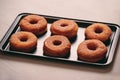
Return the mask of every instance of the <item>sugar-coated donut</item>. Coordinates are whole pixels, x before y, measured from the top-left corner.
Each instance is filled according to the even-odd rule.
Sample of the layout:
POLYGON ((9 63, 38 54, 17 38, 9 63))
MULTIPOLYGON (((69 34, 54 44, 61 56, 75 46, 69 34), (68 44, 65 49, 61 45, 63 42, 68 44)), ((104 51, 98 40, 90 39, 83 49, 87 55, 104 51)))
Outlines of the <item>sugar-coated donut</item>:
POLYGON ((62 19, 59 20, 54 22, 53 23, 51 26, 50 30, 52 34, 58 35, 62 35, 68 37, 69 39, 77 35, 78 27, 77 23, 72 20, 62 19))
POLYGON ((91 62, 96 62, 103 59, 105 56, 107 52, 107 48, 104 44, 104 43, 99 40, 95 39, 89 39, 91 40, 86 40, 80 43, 77 50, 78 59, 81 60, 91 62))
POLYGON ((112 33, 112 30, 105 24, 99 23, 95 23, 87 27, 85 31, 85 35, 87 39, 97 39, 102 41, 103 42, 107 41, 110 37, 112 33))
POLYGON ((32 52, 34 49, 35 51, 35 49, 37 45, 37 38, 33 33, 29 32, 21 31, 22 32, 17 32, 11 35, 9 42, 10 40, 10 49, 15 51, 26 52, 32 52))
POLYGON ((71 44, 67 38, 67 37, 60 35, 53 35, 55 36, 48 37, 44 42, 44 48, 43 46, 44 55, 55 57, 68 57, 70 52, 71 44))
POLYGON ((21 30, 26 31, 32 32, 33 33, 38 36, 39 35, 41 35, 47 31, 47 22, 45 18, 41 16, 35 15, 28 15, 26 16, 22 19, 21 20, 19 24, 21 29, 21 30))

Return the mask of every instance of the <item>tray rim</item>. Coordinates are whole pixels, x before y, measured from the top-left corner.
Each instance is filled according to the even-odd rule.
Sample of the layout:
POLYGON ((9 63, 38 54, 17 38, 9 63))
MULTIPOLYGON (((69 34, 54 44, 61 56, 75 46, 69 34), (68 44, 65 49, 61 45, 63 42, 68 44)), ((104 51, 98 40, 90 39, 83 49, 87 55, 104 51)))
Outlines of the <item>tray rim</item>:
MULTIPOLYGON (((75 19, 71 18, 61 17, 53 16, 38 14, 35 15, 40 15, 48 18, 61 19, 61 18, 74 20, 79 22, 80 20, 80 22, 95 23, 95 22, 100 23, 109 24, 107 25, 115 26, 116 27, 116 31, 115 34, 114 39, 116 39, 116 41, 113 40, 113 42, 111 46, 112 50, 110 48, 110 53, 108 54, 112 56, 113 57, 108 57, 108 58, 107 62, 102 64, 98 63, 93 63, 82 61, 75 61, 64 59, 62 57, 61 61, 62 60, 73 62, 80 63, 84 64, 82 63, 93 65, 99 65, 103 66, 108 65, 112 62, 115 52, 115 51, 119 37, 120 33, 120 26, 116 24, 112 23, 101 22, 88 20, 75 19)), ((13 32, 14 28, 13 25, 17 23, 18 23, 19 20, 23 15, 34 14, 36 13, 21 13, 19 14, 18 14, 16 18, 15 18, 13 22, 3 37, 0 42, 0 51, 5 52, 4 54, 7 53, 11 53, 16 54, 16 53, 24 55, 23 52, 11 51, 9 51, 2 49, 3 44, 5 44, 5 43, 4 39, 8 38, 10 35, 11 32, 12 34, 11 29, 13 32)), ((44 58, 55 59, 60 60, 60 58, 55 58, 47 56, 40 56, 28 54, 24 54, 30 56, 35 56, 44 58)))

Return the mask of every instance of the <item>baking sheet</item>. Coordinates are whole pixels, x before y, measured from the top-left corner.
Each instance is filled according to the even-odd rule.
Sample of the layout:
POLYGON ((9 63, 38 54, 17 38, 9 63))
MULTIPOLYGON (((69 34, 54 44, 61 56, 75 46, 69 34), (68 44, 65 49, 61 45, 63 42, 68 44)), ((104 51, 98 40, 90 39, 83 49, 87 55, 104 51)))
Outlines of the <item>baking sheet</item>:
POLYGON ((8 53, 19 54, 25 55, 29 56, 40 57, 50 60, 48 59, 59 60, 73 62, 90 64, 97 65, 107 65, 111 63, 113 59, 115 53, 115 49, 117 44, 120 32, 120 29, 118 25, 110 23, 106 23, 102 22, 101 23, 107 24, 111 29, 113 33, 112 34, 110 38, 110 40, 106 41, 105 44, 107 46, 108 50, 106 56, 101 61, 93 63, 80 60, 78 60, 77 53, 77 48, 80 43, 85 40, 85 36, 84 34, 85 28, 94 23, 96 23, 96 21, 90 21, 84 20, 74 19, 68 18, 58 17, 45 15, 35 14, 38 15, 45 17, 48 23, 47 25, 48 29, 46 33, 39 37, 38 38, 38 43, 37 48, 34 52, 30 53, 27 53, 15 51, 10 50, 9 41, 10 36, 14 33, 18 31, 22 31, 20 29, 19 23, 22 18, 28 15, 32 14, 34 13, 22 13, 18 15, 9 29, 6 33, 2 40, 1 39, 0 46, 0 50, 4 52, 5 53, 10 54, 8 53), (43 55, 43 43, 44 41, 47 37, 51 36, 50 28, 51 24, 55 21, 60 19, 68 19, 73 20, 77 23, 79 27, 78 32, 76 37, 70 40, 71 42, 71 51, 69 57, 65 58, 59 58, 47 56, 43 55))

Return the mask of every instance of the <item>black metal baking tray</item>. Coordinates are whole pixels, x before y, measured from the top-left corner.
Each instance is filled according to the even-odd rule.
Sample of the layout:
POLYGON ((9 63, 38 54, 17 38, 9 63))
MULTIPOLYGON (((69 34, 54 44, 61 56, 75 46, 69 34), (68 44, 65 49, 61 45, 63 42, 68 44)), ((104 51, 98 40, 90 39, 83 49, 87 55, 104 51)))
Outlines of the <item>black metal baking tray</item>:
POLYGON ((17 54, 37 57, 42 58, 48 59, 48 60, 50 59, 63 61, 67 61, 77 63, 83 63, 95 65, 107 65, 111 63, 113 59, 115 52, 116 47, 118 40, 120 32, 120 29, 118 25, 110 23, 106 23, 102 22, 101 23, 107 24, 111 29, 113 33, 112 34, 110 38, 111 39, 105 42, 106 47, 107 45, 108 51, 106 55, 103 60, 102 60, 98 62, 93 63, 84 61, 78 60, 77 55, 77 48, 80 43, 81 42, 85 40, 84 32, 85 28, 93 23, 96 23, 96 21, 91 21, 83 20, 75 19, 67 18, 59 17, 44 15, 36 14, 44 17, 45 17, 48 22, 47 27, 48 25, 48 29, 46 33, 39 37, 38 38, 38 43, 37 48, 34 52, 30 53, 19 52, 17 51, 13 51, 8 48, 10 48, 9 43, 9 39, 12 34, 18 31, 20 31, 20 28, 19 23, 22 18, 28 15, 32 14, 34 13, 22 13, 18 15, 11 26, 8 30, 3 38, 0 43, 0 50, 4 52, 2 53, 11 54, 9 53, 16 54, 17 54), (43 55, 43 43, 46 38, 52 35, 51 34, 51 33, 49 29, 50 29, 50 25, 55 21, 60 19, 67 19, 74 20, 79 26, 77 37, 73 39, 71 39, 71 45, 72 43, 71 50, 69 57, 65 58, 61 58, 51 57, 43 55))

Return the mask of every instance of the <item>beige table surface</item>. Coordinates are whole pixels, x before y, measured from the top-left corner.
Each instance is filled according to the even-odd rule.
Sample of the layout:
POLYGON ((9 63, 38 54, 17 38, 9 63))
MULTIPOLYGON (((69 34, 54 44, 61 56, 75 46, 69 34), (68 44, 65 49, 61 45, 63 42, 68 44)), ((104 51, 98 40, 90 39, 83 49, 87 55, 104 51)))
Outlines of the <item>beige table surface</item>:
MULTIPOLYGON (((78 64, 65 63, 53 61, 43 60, 39 59, 35 59, 17 56, 5 55, 4 56, 2 52, 0 52, 0 80, 119 80, 120 78, 120 41, 119 41, 115 52, 115 56, 113 61, 111 65, 105 67, 101 67, 86 65, 81 64, 77 65, 78 64)), ((17 15, 24 12, 42 14, 56 16, 66 17, 71 18, 82 19, 86 20, 99 21, 113 23, 120 25, 120 0, 0 0, 0 41, 10 26, 17 15)))

